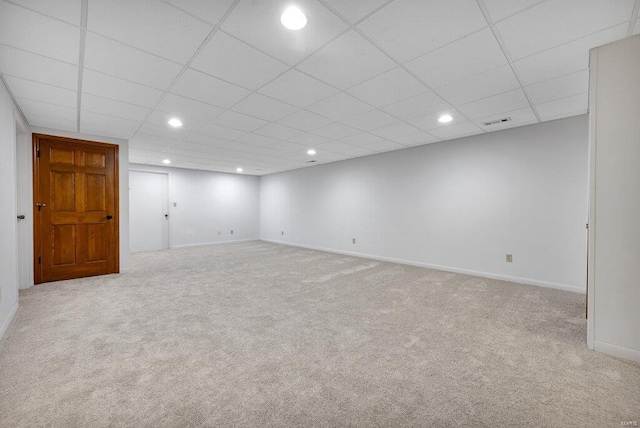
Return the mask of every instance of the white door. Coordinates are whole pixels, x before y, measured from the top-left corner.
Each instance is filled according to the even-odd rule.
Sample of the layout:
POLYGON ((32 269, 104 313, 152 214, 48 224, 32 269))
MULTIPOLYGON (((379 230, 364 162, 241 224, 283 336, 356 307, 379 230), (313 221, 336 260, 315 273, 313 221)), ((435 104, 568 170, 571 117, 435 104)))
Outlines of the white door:
POLYGON ((130 252, 139 252, 169 249, 169 225, 168 216, 169 212, 168 193, 168 174, 134 171, 129 171, 130 223, 130 252))
POLYGON ((30 135, 20 121, 16 121, 16 183, 17 249, 16 247, 18 288, 23 289, 31 287, 34 282, 33 235, 33 212, 32 205, 33 201, 32 190, 32 147, 30 135))

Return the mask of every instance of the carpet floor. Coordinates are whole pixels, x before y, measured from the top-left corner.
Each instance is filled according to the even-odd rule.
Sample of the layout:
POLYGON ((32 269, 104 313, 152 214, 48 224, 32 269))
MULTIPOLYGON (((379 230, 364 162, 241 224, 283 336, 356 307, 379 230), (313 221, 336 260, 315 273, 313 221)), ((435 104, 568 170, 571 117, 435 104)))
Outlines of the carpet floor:
POLYGON ((20 309, 0 345, 0 426, 150 426, 362 426, 479 426, 620 427, 623 421, 640 421, 640 365, 589 351, 585 344, 584 296, 573 293, 279 245, 257 242, 134 254, 130 273, 38 285, 20 293, 20 309))

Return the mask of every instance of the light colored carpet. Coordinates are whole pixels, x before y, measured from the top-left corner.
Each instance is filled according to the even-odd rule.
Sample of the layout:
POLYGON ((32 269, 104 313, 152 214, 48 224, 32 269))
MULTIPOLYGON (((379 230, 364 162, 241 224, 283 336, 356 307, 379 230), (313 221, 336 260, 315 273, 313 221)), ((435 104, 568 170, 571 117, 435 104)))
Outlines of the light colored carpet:
POLYGON ((0 346, 0 427, 39 426, 400 426, 543 426, 620 427, 622 421, 640 421, 640 366, 586 350, 585 342, 584 295, 259 242, 134 254, 131 273, 46 284, 20 293, 20 310, 0 346))

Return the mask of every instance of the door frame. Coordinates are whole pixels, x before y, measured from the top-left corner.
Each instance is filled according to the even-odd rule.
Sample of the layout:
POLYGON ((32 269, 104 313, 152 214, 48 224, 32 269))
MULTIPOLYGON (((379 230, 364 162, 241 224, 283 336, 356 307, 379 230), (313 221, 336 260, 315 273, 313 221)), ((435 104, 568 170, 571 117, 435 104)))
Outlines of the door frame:
POLYGON ((120 273, 120 226, 119 221, 120 217, 119 174, 119 145, 113 144, 44 134, 32 133, 32 140, 33 180, 33 221, 34 225, 33 244, 34 284, 42 284, 42 274, 39 261, 42 253, 41 231, 40 218, 36 207, 38 203, 40 194, 39 189, 40 178, 39 157, 39 139, 45 139, 73 143, 98 147, 108 147, 114 149, 114 205, 115 209, 114 222, 114 269, 114 273, 120 273))

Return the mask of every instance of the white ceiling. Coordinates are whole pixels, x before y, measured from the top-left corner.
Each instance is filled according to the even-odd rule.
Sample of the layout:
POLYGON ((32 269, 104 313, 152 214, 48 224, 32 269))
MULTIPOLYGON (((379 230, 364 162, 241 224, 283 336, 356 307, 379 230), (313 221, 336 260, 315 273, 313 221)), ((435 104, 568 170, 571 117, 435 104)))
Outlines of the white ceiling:
POLYGON ((30 125, 130 140, 130 162, 160 165, 166 157, 179 167, 232 172, 241 166, 246 174, 265 174, 329 162, 587 113, 588 52, 591 48, 640 33, 639 0, 295 0, 308 17, 308 25, 297 33, 283 28, 278 18, 290 0, 0 0, 0 74, 30 125), (185 125, 176 131, 165 123, 172 117, 181 118, 185 125), (445 112, 455 119, 445 126, 436 120, 445 112), (487 126, 482 123, 510 116, 510 122, 487 126), (305 153, 310 147, 318 151, 313 158, 305 153))

